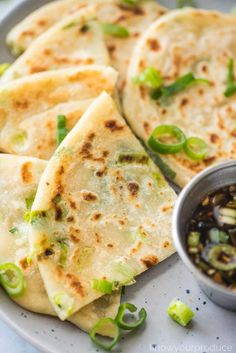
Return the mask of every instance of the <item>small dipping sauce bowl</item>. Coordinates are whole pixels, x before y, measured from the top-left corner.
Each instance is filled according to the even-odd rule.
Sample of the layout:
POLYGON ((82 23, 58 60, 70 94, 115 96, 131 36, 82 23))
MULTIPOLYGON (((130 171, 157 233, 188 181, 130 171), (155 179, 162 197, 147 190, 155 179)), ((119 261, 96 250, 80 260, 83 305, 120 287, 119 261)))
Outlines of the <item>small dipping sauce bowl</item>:
POLYGON ((200 203, 208 194, 228 185, 236 184, 236 161, 229 161, 206 169, 195 177, 181 192, 175 206, 172 225, 172 232, 176 249, 182 260, 197 280, 200 287, 211 300, 220 306, 232 311, 236 311, 236 292, 231 290, 224 286, 216 283, 199 270, 191 260, 187 251, 187 233, 189 222, 190 222, 194 212, 200 203))

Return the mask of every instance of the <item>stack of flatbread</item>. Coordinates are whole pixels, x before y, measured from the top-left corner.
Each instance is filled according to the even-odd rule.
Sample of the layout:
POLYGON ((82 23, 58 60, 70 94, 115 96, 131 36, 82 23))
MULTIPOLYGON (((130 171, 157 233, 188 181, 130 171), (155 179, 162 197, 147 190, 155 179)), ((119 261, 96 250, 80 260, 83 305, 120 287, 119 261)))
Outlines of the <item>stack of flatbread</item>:
MULTIPOLYGON (((171 217, 176 195, 135 134, 146 144, 154 128, 162 124, 177 125, 188 135, 204 139, 209 146, 209 155, 202 161, 193 161, 182 152, 172 155, 164 155, 162 163, 171 168, 176 175, 175 182, 182 186, 199 171, 215 162, 236 156, 236 108, 235 95, 226 98, 224 91, 227 81, 227 62, 235 58, 236 16, 194 9, 183 9, 169 12, 153 0, 141 1, 105 0, 62 0, 51 2, 27 17, 8 34, 7 43, 18 58, 3 75, 0 82, 0 226, 0 264, 13 263, 22 270, 26 288, 21 296, 13 299, 20 305, 34 312, 57 316, 62 320, 69 320, 87 332, 103 317, 115 318, 120 304, 120 293, 122 286, 133 285, 138 275, 170 256, 174 251, 171 235, 171 217), (150 67, 161 75, 165 88, 189 72, 206 80, 180 90, 166 102, 152 99, 149 86, 137 83, 137 77, 150 67), (93 284, 104 282, 113 285, 109 294, 93 284), (58 141, 58 128, 64 131, 63 141, 58 141), (63 116, 64 126, 60 127, 57 122, 63 116)), ((100 334, 112 336, 112 332, 106 329, 100 334)))

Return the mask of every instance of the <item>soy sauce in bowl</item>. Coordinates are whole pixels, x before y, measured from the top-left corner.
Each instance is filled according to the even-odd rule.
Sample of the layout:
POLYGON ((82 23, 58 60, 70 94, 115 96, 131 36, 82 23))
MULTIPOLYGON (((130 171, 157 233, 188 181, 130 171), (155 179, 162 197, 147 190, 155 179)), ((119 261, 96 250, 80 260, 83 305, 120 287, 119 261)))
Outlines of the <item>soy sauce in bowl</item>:
POLYGON ((191 259, 198 269, 202 271, 207 276, 217 283, 223 285, 236 292, 236 183, 222 188, 210 194, 201 201, 193 215, 188 227, 187 234, 187 251, 191 259))

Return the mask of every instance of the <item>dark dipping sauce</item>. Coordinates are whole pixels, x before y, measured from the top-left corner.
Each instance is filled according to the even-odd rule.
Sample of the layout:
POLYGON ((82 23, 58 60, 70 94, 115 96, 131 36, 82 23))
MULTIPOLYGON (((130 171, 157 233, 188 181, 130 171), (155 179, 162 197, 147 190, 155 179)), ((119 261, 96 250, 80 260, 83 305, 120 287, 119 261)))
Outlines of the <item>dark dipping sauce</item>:
POLYGON ((211 193, 206 197, 201 202, 194 213, 187 229, 187 251, 191 259, 198 269, 215 282, 224 286, 232 290, 236 291, 236 183, 222 188, 216 191, 211 193))

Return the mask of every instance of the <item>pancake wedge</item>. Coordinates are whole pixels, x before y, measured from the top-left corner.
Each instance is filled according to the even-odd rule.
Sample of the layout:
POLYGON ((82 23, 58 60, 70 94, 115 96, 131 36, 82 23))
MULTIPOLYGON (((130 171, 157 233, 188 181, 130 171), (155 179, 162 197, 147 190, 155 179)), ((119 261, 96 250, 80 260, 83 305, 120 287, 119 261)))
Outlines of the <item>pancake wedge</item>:
POLYGON ((50 161, 41 179, 29 219, 31 226, 30 238, 32 251, 36 251, 40 270, 51 302, 59 317, 63 320, 76 311, 108 292, 123 285, 134 284, 136 276, 171 255, 174 251, 171 235, 171 215, 176 196, 157 168, 152 162, 119 113, 113 101, 108 94, 104 93, 96 99, 59 147, 50 161), (66 256, 62 264, 57 250, 62 242, 66 248, 66 256))
MULTIPOLYGON (((118 77, 115 70, 109 67, 97 65, 88 65, 75 68, 71 68, 36 74, 7 83, 0 86, 0 149, 5 152, 16 154, 28 154, 34 156, 38 156, 47 157, 55 147, 55 121, 56 117, 52 117, 53 111, 43 116, 39 115, 49 110, 55 109, 55 115, 61 108, 54 108, 59 104, 76 102, 80 100, 85 100, 95 98, 104 90, 112 94, 118 77), (36 134, 40 137, 45 136, 49 145, 42 146, 38 139, 34 140, 36 134), (34 117, 38 116, 40 124, 37 123, 34 117), (31 128, 37 128, 37 134, 34 129, 31 136, 31 128), (46 120, 48 120, 49 126, 45 125, 46 120), (33 145, 35 140, 35 147, 29 147, 33 145), (43 148, 45 153, 41 155, 43 148), (34 150, 39 148, 38 152, 34 150)), ((78 103, 72 106, 72 111, 77 106, 77 112, 82 109, 86 108, 86 104, 78 103)), ((76 120, 74 115, 69 119, 68 126, 76 120)), ((71 111, 71 105, 67 110, 65 107, 65 113, 71 111)), ((78 119, 81 117, 78 113, 78 119)))
POLYGON ((138 38, 149 25, 151 23, 162 15, 167 11, 164 7, 158 5, 156 1, 152 0, 140 1, 138 5, 134 6, 128 6, 121 0, 64 0, 60 1, 55 1, 40 8, 25 19, 14 28, 12 29, 7 38, 7 44, 11 47, 13 52, 17 54, 24 52, 37 37, 46 31, 60 19, 92 4, 94 6, 98 21, 102 23, 110 23, 124 27, 128 30, 130 36, 122 37, 106 34, 105 39, 111 58, 111 65, 117 69, 120 73, 119 88, 122 89, 124 84, 127 66, 129 62, 131 54, 138 38))
POLYGON ((5 73, 1 79, 1 82, 7 82, 21 77, 40 72, 82 65, 95 64, 109 65, 109 57, 107 49, 105 45, 101 26, 95 21, 91 19, 95 17, 96 12, 94 11, 92 6, 88 6, 84 9, 82 9, 68 16, 56 24, 32 43, 30 47, 5 73))
MULTIPOLYGON (((23 274, 26 285, 24 293, 19 297, 14 299, 15 302, 26 309, 38 313, 52 315, 56 315, 48 299, 35 259, 27 260, 31 257, 28 239, 30 229, 28 224, 24 222, 24 215, 27 211, 27 205, 32 201, 37 189, 40 178, 47 164, 45 161, 33 158, 16 156, 4 154, 0 154, 0 231, 1 235, 0 242, 0 264, 13 263, 20 267, 23 274)), ((114 318, 118 309, 120 296, 118 292, 113 294, 105 296, 85 307, 82 310, 71 317, 69 320, 85 331, 90 331, 91 329, 101 317, 110 316, 114 318)))
POLYGON ((140 40, 136 47, 130 64, 124 96, 124 106, 125 114, 132 128, 137 135, 146 142, 155 127, 165 124, 179 126, 187 137, 197 137, 203 139, 208 144, 208 153, 204 160, 192 160, 182 153, 178 153, 174 155, 162 155, 165 161, 176 173, 175 182, 181 186, 185 185, 191 178, 206 167, 224 160, 236 158, 236 133, 236 95, 225 96, 230 60, 236 61, 235 43, 236 39, 236 16, 233 15, 194 9, 186 9, 173 12, 164 16, 159 20, 152 24, 140 40), (133 79, 149 67, 153 67, 160 72, 163 81, 164 87, 172 84, 185 75, 191 73, 197 78, 209 81, 192 85, 171 96, 168 101, 150 98, 150 88, 132 83, 133 79))

